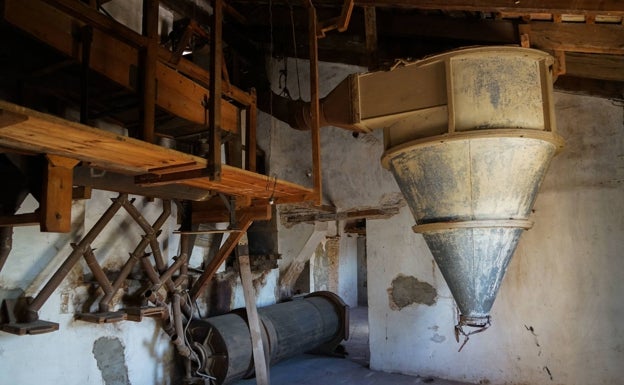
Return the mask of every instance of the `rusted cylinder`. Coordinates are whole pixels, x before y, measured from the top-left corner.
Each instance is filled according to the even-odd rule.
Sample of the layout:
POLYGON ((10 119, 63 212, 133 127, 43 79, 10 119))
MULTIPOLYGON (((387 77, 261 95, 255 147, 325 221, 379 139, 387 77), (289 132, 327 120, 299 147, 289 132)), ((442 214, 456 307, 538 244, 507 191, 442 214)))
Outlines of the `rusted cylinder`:
MULTIPOLYGON (((332 352, 341 341, 348 338, 348 306, 335 294, 328 292, 317 292, 303 298, 258 309, 261 323, 262 336, 267 362, 271 365, 305 352, 314 351, 332 352)), ((215 377, 217 384, 228 384, 245 377, 253 376, 254 366, 252 352, 252 343, 244 309, 240 309, 228 314, 200 320, 193 320, 188 331, 188 338, 196 342, 194 346, 199 356, 203 358, 199 372, 215 377)))

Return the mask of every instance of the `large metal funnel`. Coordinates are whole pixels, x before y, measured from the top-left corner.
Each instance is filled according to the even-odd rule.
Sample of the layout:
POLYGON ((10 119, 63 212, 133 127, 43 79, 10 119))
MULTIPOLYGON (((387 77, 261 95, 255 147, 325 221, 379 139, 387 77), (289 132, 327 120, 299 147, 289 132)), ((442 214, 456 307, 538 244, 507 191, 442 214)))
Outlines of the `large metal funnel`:
MULTIPOLYGON (((489 313, 506 270, 523 230, 530 228, 532 224, 528 219, 539 188, 551 160, 564 142, 555 132, 552 96, 551 57, 543 52, 520 48, 499 47, 460 50, 407 65, 410 73, 434 74, 440 91, 435 94, 437 102, 429 108, 409 112, 409 119, 396 122, 385 128, 386 149, 382 162, 394 175, 416 220, 415 232, 422 233, 460 309, 460 325, 480 327, 489 324, 489 313)), ((419 82, 405 78, 416 89, 419 82)), ((426 83, 433 83, 429 75, 426 83)))

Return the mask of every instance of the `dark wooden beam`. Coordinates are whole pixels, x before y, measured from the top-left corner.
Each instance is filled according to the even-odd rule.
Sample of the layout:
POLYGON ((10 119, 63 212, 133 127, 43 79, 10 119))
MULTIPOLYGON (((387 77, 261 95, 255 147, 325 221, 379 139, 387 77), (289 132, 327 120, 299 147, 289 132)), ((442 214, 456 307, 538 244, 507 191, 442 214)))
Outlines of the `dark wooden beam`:
MULTIPOLYGON (((481 0, 477 1, 471 0, 356 0, 355 4, 360 6, 390 7, 458 11, 506 12, 523 13, 521 14, 535 13, 583 14, 606 15, 624 15, 624 9, 620 0, 604 0, 600 1, 590 0, 523 0, 519 1, 507 0, 481 0)), ((314 4, 318 7, 333 7, 337 8, 342 6, 342 0, 315 0, 314 4)), ((237 0, 232 3, 245 4, 268 4, 270 0, 237 0)), ((272 0, 273 5, 287 5, 290 0, 272 0)))
POLYGON ((624 82, 624 56, 580 53, 566 52, 565 56, 566 66, 566 75, 584 78, 613 81, 624 82))
POLYGON ((624 101, 624 82, 609 81, 594 79, 590 79, 564 75, 558 77, 558 78, 554 85, 555 90, 584 95, 593 96, 624 101))
POLYGON ((333 221, 367 219, 383 219, 391 217, 398 214, 400 208, 397 206, 393 206, 387 207, 347 211, 335 213, 328 213, 314 212, 313 210, 305 211, 298 210, 291 213, 287 212, 283 212, 279 215, 283 223, 293 224, 300 223, 326 222, 333 221))
POLYGON ((358 0, 355 4, 382 7, 398 7, 428 9, 445 10, 497 12, 542 13, 546 13, 620 15, 624 14, 624 9, 620 0, 607 0, 603 1, 585 0, 523 0, 519 1, 501 0, 482 0, 478 1, 468 0, 358 0))
POLYGON ((557 23, 545 22, 535 22, 520 26, 520 33, 528 33, 530 46, 534 48, 545 50, 592 53, 624 55, 624 26, 616 24, 557 23))

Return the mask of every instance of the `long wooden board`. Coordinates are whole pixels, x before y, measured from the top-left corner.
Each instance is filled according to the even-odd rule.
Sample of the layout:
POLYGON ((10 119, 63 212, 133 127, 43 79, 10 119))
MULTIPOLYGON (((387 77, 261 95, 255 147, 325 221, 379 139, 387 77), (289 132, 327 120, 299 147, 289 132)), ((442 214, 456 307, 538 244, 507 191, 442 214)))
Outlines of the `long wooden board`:
MULTIPOLYGON (((208 162, 203 158, 158 146, 42 113, 0 100, 0 146, 14 150, 40 154, 51 154, 87 162, 93 167, 117 172, 128 175, 139 175, 152 173, 162 175, 183 170, 203 170, 208 162)), ((207 177, 170 182, 234 195, 258 199, 269 199, 272 195, 278 202, 302 202, 312 193, 312 189, 227 165, 223 165, 221 182, 210 181, 207 177)))

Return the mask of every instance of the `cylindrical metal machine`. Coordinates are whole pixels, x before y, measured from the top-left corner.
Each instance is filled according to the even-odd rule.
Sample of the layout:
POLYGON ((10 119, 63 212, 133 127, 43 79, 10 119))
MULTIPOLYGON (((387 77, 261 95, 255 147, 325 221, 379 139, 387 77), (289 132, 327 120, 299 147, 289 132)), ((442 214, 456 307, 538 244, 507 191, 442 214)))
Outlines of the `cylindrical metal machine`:
MULTIPOLYGON (((258 309, 261 324, 263 343, 267 360, 270 365, 305 352, 316 351, 330 353, 344 340, 348 339, 348 307, 336 294, 329 292, 315 292, 303 298, 258 309)), ((188 329, 187 335, 202 363, 198 371, 216 378, 216 384, 227 384, 242 378, 252 376, 254 372, 251 338, 244 309, 240 309, 224 315, 192 321, 188 329)))

